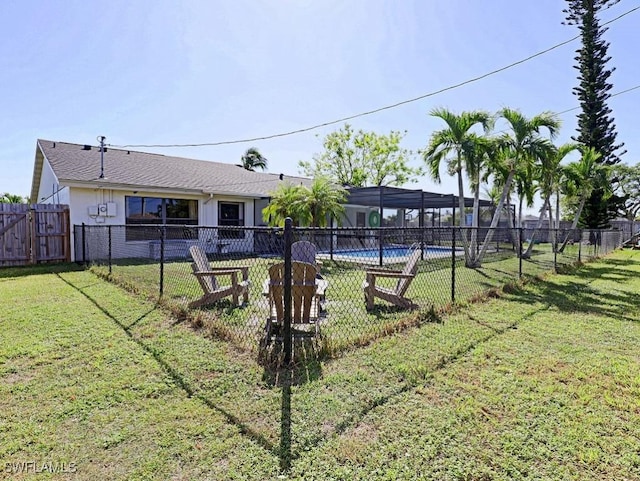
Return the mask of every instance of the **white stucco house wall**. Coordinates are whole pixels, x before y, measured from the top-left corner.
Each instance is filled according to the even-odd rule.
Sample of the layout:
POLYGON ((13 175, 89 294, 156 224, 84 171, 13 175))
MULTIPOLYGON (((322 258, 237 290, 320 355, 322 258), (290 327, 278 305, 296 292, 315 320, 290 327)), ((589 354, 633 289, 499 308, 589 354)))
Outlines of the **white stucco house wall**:
MULTIPOLYGON (((282 183, 311 185, 311 179, 301 177, 249 171, 235 164, 199 160, 127 150, 108 148, 101 152, 100 147, 41 139, 37 141, 31 192, 32 202, 63 204, 69 205, 71 226, 132 226, 149 223, 184 224, 198 226, 225 227, 236 226, 265 226, 261 211, 268 203, 270 194, 282 183)), ((138 252, 139 256, 155 255, 153 241, 132 235, 128 234, 117 241, 127 244, 121 249, 113 249, 115 257, 122 251, 128 257, 138 252)), ((357 227, 375 208, 366 206, 347 206, 344 227, 357 227)), ((251 252, 255 245, 250 230, 224 248, 228 251, 251 252)), ((213 249, 218 239, 211 239, 211 231, 201 229, 198 236, 206 235, 208 239, 197 239, 213 249)))
MULTIPOLYGON (((233 164, 190 159, 171 156, 108 148, 101 152, 100 147, 39 139, 37 142, 31 192, 32 202, 63 204, 69 205, 71 225, 102 226, 131 226, 143 223, 187 224, 197 226, 265 226, 261 212, 268 202, 269 195, 283 182, 310 185, 311 180, 306 178, 250 171, 233 164)), ((235 239, 229 248, 248 251, 252 248, 251 232, 247 232, 243 239, 235 239)), ((131 253, 138 243, 142 254, 149 252, 149 241, 128 239, 127 252, 131 253)))

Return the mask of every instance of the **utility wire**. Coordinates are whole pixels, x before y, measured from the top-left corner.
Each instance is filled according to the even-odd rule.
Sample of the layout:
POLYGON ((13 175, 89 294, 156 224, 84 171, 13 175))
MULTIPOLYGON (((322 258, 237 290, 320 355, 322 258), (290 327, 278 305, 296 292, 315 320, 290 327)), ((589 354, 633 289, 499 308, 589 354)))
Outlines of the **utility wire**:
MULTIPOLYGON (((640 84, 635 86, 616 93, 610 95, 609 98, 612 98, 629 92, 640 88, 640 84)), ((569 112, 576 110, 580 108, 580 106, 578 106, 559 112, 557 112, 557 115, 562 115, 569 112)))
MULTIPOLYGON (((640 84, 635 86, 615 93, 610 95, 609 98, 612 98, 632 91, 640 88, 640 84)), ((558 112, 552 112, 558 116, 577 110, 581 108, 581 106, 577 106, 572 108, 571 108, 558 112)), ((500 134, 509 132, 509 129, 505 129, 498 131, 494 132, 493 134, 500 134)))
MULTIPOLYGON (((263 178, 259 180, 232 183, 218 184, 208 186, 207 189, 213 189, 218 187, 239 186, 263 183, 269 180, 263 178)), ((261 172, 261 174, 272 176, 278 176, 280 181, 297 182, 303 182, 304 178, 296 175, 280 174, 265 172, 261 172)), ((635 90, 640 89, 640 84, 635 86, 610 95, 610 98, 618 96, 635 90)), ((558 116, 578 109, 581 107, 577 106, 557 113, 558 116)), ((495 134, 508 133, 509 129, 504 129, 493 133, 495 134)))
MULTIPOLYGON (((491 71, 484 74, 444 88, 392 104, 371 110, 330 121, 318 124, 308 127, 270 135, 250 138, 216 142, 185 144, 136 144, 118 145, 108 144, 113 147, 124 148, 170 148, 214 146, 253 142, 257 141, 266 140, 298 134, 340 123, 392 109, 449 91, 473 83, 522 64, 572 42, 582 36, 579 34, 565 41, 559 43, 522 59, 500 68, 491 71)), ((614 18, 602 24, 604 26, 612 23, 640 9, 640 5, 621 14, 614 18)))

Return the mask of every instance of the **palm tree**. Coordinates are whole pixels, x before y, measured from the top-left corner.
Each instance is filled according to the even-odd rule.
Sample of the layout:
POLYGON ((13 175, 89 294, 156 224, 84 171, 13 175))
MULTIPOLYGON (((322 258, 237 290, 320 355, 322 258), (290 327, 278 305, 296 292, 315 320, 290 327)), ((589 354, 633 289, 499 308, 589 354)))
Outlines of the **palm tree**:
POLYGON ((490 171, 490 167, 497 153, 498 146, 494 138, 477 136, 472 133, 471 146, 469 152, 467 153, 465 165, 471 189, 473 193, 472 223, 471 226, 471 239, 469 247, 471 261, 470 265, 477 265, 477 258, 478 237, 480 218, 480 187, 482 182, 486 182, 489 176, 490 171))
POLYGON ((257 169, 266 170, 268 161, 255 147, 249 147, 241 158, 242 163, 238 165, 249 171, 254 171, 257 169))
POLYGON ((15 194, 5 193, 0 197, 0 203, 4 203, 21 204, 26 202, 26 200, 21 196, 15 194))
POLYGON ((313 180, 311 187, 302 187, 303 196, 302 202, 305 206, 304 212, 308 214, 308 218, 303 220, 305 224, 315 227, 327 227, 329 217, 335 219, 340 226, 345 213, 344 204, 347 198, 347 191, 342 187, 332 183, 326 178, 322 177, 318 177, 313 180))
POLYGON ((540 136, 540 131, 543 127, 547 129, 552 139, 554 138, 560 125, 559 121, 555 115, 549 112, 544 112, 529 119, 518 111, 510 108, 504 108, 498 112, 498 116, 506 120, 511 132, 506 133, 499 138, 500 148, 504 154, 500 157, 503 162, 502 170, 506 175, 501 196, 493 218, 476 262, 480 263, 485 254, 492 239, 494 231, 498 224, 502 209, 511 191, 514 178, 519 169, 531 169, 533 164, 544 156, 550 147, 550 142, 540 136))
POLYGON ((270 202, 263 210, 263 218, 271 226, 282 226, 287 217, 291 217, 295 226, 327 227, 327 218, 334 218, 340 226, 345 212, 344 204, 347 198, 347 193, 345 189, 332 183, 327 178, 319 177, 314 179, 310 187, 300 185, 282 184, 272 193, 270 202))
MULTIPOLYGON (((540 210, 540 215, 536 226, 531 236, 527 249, 523 254, 523 258, 530 258, 536 237, 542 226, 547 210, 551 211, 551 198, 554 193, 556 196, 556 201, 559 205, 560 187, 564 173, 564 169, 561 163, 567 155, 577 149, 578 145, 574 143, 567 143, 557 147, 552 145, 547 154, 543 156, 537 170, 537 179, 541 197, 543 200, 543 204, 540 210)), ((553 228, 552 224, 553 218, 550 214, 549 219, 549 230, 553 228)))
MULTIPOLYGON (((432 134, 427 149, 422 154, 430 175, 435 182, 440 183, 440 170, 443 159, 447 164, 447 170, 452 175, 456 174, 458 183, 459 217, 460 227, 464 226, 465 199, 464 194, 463 169, 474 178, 482 170, 479 163, 485 154, 480 155, 478 144, 480 137, 470 131, 474 126, 481 125, 486 132, 493 126, 492 118, 489 113, 482 111, 463 112, 457 115, 443 108, 431 110, 431 115, 440 118, 445 121, 447 127, 432 134)), ((466 265, 470 266, 475 264, 475 249, 471 249, 464 234, 463 241, 466 265)), ((477 224, 477 215, 474 215, 473 223, 477 224)), ((474 186, 479 190, 479 180, 474 186)), ((474 207, 474 214, 478 211, 474 207)))
POLYGON ((522 227, 523 221, 523 208, 526 204, 527 208, 533 207, 534 197, 538 187, 534 181, 535 173, 535 165, 527 164, 524 168, 517 171, 514 178, 515 190, 518 201, 517 223, 516 227, 522 227))
MULTIPOLYGON (((492 207, 489 211, 485 211, 484 219, 490 223, 495 213, 495 208, 497 205, 502 191, 502 187, 499 183, 495 182, 489 187, 485 187, 484 191, 485 197, 492 203, 492 207)), ((485 179, 485 183, 489 178, 485 179)))
POLYGON ((596 185, 606 185, 606 182, 601 182, 601 177, 605 175, 608 171, 607 167, 597 163, 602 155, 592 147, 584 147, 582 150, 582 158, 578 161, 569 163, 565 169, 566 182, 565 187, 569 193, 578 197, 579 201, 569 233, 566 236, 558 252, 563 252, 569 240, 569 238, 576 228, 586 202, 591 195, 596 185))
POLYGON ((286 218, 291 217, 295 225, 300 225, 304 219, 308 219, 309 215, 305 212, 304 199, 304 193, 300 186, 295 185, 288 183, 278 185, 278 187, 271 195, 270 203, 262 211, 264 221, 271 226, 283 226, 286 218))
MULTIPOLYGON (((500 202, 504 188, 510 173, 508 159, 510 155, 509 150, 505 148, 503 138, 495 139, 496 148, 489 162, 485 182, 491 177, 493 180, 493 185, 492 189, 498 191, 496 197, 493 201, 495 206, 494 213, 498 220, 506 217, 507 225, 511 232, 512 242, 515 245, 516 240, 514 218, 515 213, 511 209, 511 191, 508 192, 505 200, 502 205, 500 214, 495 214, 498 212, 497 207, 500 202)), ((512 180, 518 188, 517 183, 520 177, 521 181, 525 177, 523 169, 518 169, 512 180)), ((490 218, 491 223, 495 217, 490 218)))

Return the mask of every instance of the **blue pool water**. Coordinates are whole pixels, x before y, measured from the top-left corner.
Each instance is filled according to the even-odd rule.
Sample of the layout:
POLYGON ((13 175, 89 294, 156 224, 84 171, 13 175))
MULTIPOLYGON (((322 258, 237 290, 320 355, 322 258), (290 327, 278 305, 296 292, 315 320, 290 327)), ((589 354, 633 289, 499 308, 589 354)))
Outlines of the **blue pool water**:
MULTIPOLYGON (((375 260, 379 258, 380 253, 378 248, 372 248, 370 249, 347 249, 335 250, 333 253, 338 256, 347 256, 365 260, 375 260)), ((384 258, 392 258, 405 257, 409 255, 412 249, 405 247, 383 247, 382 254, 384 258)), ((450 247, 432 247, 425 247, 425 256, 434 255, 436 254, 441 255, 452 252, 450 247)), ((330 254, 326 250, 323 254, 330 254)))

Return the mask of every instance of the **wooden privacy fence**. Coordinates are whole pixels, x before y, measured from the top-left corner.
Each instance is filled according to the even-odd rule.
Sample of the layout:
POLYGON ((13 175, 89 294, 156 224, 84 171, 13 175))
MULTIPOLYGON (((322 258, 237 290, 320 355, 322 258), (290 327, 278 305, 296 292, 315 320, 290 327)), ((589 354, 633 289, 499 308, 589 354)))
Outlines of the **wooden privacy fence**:
POLYGON ((50 262, 67 262, 71 261, 69 207, 66 205, 42 204, 10 204, 0 203, 0 266, 14 266, 50 262))

